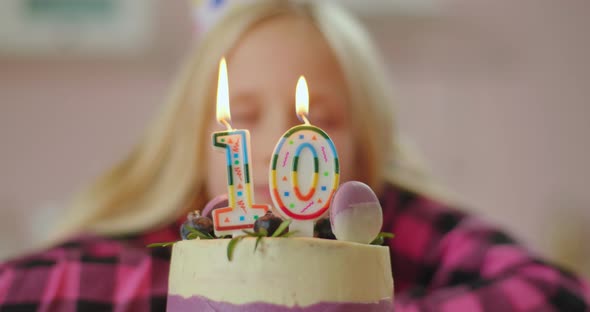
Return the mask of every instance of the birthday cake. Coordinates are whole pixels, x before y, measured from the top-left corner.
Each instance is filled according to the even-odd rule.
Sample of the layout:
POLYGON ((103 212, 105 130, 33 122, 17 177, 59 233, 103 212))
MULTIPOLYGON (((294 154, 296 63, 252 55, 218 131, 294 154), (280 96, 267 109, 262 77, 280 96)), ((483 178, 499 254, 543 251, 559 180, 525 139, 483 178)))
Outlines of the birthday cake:
MULTIPOLYGON (((212 221, 208 217, 193 216, 187 222, 200 231, 197 239, 185 239, 174 244, 169 275, 168 311, 209 311, 214 312, 249 311, 255 312, 276 311, 332 311, 365 311, 372 312, 391 311, 393 304, 393 281, 388 247, 364 243, 367 237, 375 237, 374 227, 379 228, 382 221, 377 198, 366 185, 356 182, 349 182, 342 185, 333 200, 329 219, 320 219, 315 226, 315 237, 288 237, 277 232, 289 233, 281 219, 269 212, 257 222, 253 232, 237 238, 213 239, 212 221)), ((217 206, 223 206, 228 201, 218 200, 202 211, 207 214, 217 206)), ((183 238, 191 237, 191 233, 182 229, 183 238)))
POLYGON ((388 248, 384 247, 347 242, 312 238, 266 238, 254 253, 255 238, 246 238, 236 247, 233 260, 229 261, 225 256, 229 239, 201 240, 188 240, 174 244, 169 281, 168 312, 185 311, 250 311, 254 312, 275 311, 360 311, 379 312, 392 310, 393 285, 388 248))
POLYGON ((380 203, 370 187, 360 182, 352 181, 339 185, 340 167, 336 148, 326 132, 310 123, 307 117, 307 87, 304 77, 300 77, 296 90, 297 113, 303 123, 288 130, 277 143, 269 167, 269 191, 274 205, 255 204, 250 162, 250 135, 247 129, 233 129, 230 124, 226 61, 222 58, 219 71, 217 119, 227 130, 212 133, 213 146, 225 153, 228 177, 228 193, 224 198, 216 197, 199 212, 190 212, 181 230, 182 241, 174 243, 170 267, 167 311, 172 312, 202 311, 219 312, 247 311, 256 312, 328 311, 335 312, 354 311, 377 312, 391 311, 393 302, 393 281, 388 247, 380 246, 386 233, 380 233, 383 218, 380 203))

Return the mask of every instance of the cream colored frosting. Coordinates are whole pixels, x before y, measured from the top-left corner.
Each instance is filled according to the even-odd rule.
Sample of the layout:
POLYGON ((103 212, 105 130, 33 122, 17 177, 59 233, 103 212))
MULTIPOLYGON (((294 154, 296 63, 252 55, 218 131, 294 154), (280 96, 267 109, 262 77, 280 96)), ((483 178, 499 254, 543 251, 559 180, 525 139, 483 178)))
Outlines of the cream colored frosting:
POLYGON ((245 238, 237 245, 231 263, 227 258, 227 246, 230 239, 200 240, 187 240, 176 243, 173 248, 169 280, 169 295, 179 295, 185 298, 200 296, 213 300, 239 304, 262 302, 287 306, 299 306, 303 307, 322 302, 342 302, 373 303, 383 300, 393 300, 393 282, 388 248, 384 247, 339 241, 310 238, 264 238, 254 253, 255 238, 245 238))

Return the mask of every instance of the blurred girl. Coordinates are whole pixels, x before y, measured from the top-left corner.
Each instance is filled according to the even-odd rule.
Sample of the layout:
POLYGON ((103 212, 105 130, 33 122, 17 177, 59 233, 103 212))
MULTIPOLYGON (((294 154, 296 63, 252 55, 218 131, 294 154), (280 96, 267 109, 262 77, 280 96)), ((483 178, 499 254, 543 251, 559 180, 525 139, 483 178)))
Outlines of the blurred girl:
POLYGON ((331 135, 339 152, 343 180, 360 180, 370 185, 380 196, 384 217, 383 231, 396 233, 396 239, 389 241, 396 292, 394 303, 397 311, 587 311, 588 287, 576 277, 537 259, 503 233, 453 208, 445 194, 425 174, 402 145, 394 121, 393 100, 389 92, 391 85, 384 72, 384 67, 371 41, 358 22, 344 11, 325 2, 255 1, 230 12, 215 28, 208 32, 189 57, 167 103, 142 139, 126 158, 109 170, 78 197, 59 229, 63 243, 33 255, 0 265, 0 310, 85 311, 165 310, 170 250, 144 248, 150 242, 178 240, 178 225, 189 210, 201 209, 210 197, 226 192, 225 160, 210 147, 210 132, 220 129, 214 118, 217 64, 223 54, 228 58, 231 108, 235 128, 248 128, 251 132, 253 173, 257 202, 271 203, 266 179, 269 161, 274 145, 284 131, 297 123, 294 111, 294 88, 299 75, 306 75, 310 88, 311 120, 331 135))

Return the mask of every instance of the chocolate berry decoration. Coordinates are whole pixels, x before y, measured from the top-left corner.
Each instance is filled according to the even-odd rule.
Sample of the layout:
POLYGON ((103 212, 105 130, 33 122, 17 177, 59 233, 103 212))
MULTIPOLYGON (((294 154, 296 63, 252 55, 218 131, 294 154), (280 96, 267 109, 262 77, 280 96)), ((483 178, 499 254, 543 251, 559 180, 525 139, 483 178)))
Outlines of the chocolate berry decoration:
POLYGON ((207 217, 201 216, 198 211, 190 212, 187 216, 187 221, 185 221, 181 227, 180 232, 182 239, 186 240, 191 232, 190 232, 189 228, 195 229, 204 234, 208 234, 214 237, 214 230, 213 223, 211 219, 207 217))
POLYGON ((329 218, 321 218, 315 223, 314 228, 314 237, 325 239, 330 239, 335 240, 336 238, 332 231, 330 220, 329 218))
MULTIPOLYGON (((254 224, 254 232, 259 233, 261 229, 265 229, 267 233, 267 236, 272 236, 277 229, 283 221, 281 218, 275 215, 271 211, 267 211, 265 215, 256 220, 254 224)), ((288 233, 289 229, 288 227, 280 234, 288 233)))

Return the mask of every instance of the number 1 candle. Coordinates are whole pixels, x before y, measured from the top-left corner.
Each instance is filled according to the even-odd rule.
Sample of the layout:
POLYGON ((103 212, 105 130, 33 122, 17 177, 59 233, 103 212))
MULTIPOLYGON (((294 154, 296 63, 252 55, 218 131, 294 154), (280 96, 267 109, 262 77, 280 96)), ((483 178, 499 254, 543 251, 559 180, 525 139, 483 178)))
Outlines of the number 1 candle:
POLYGON ((241 234, 241 230, 253 228, 254 222, 269 210, 269 205, 253 204, 254 200, 253 183, 251 175, 250 156, 250 135, 248 130, 242 129, 232 129, 229 106, 229 93, 226 62, 223 58, 220 63, 217 96, 217 119, 219 123, 225 126, 228 130, 213 133, 213 146, 224 151, 226 155, 228 182, 228 207, 215 209, 212 214, 216 236, 233 235, 241 234))
POLYGON ((330 205, 331 199, 339 184, 339 162, 335 146, 327 134, 321 129, 310 124, 308 117, 309 96, 305 79, 302 75, 297 83, 296 94, 296 113, 303 123, 288 130, 278 142, 272 155, 269 173, 269 186, 274 205, 282 216, 293 220, 289 230, 297 230, 301 236, 313 236, 313 229, 314 221, 326 213, 330 205))

